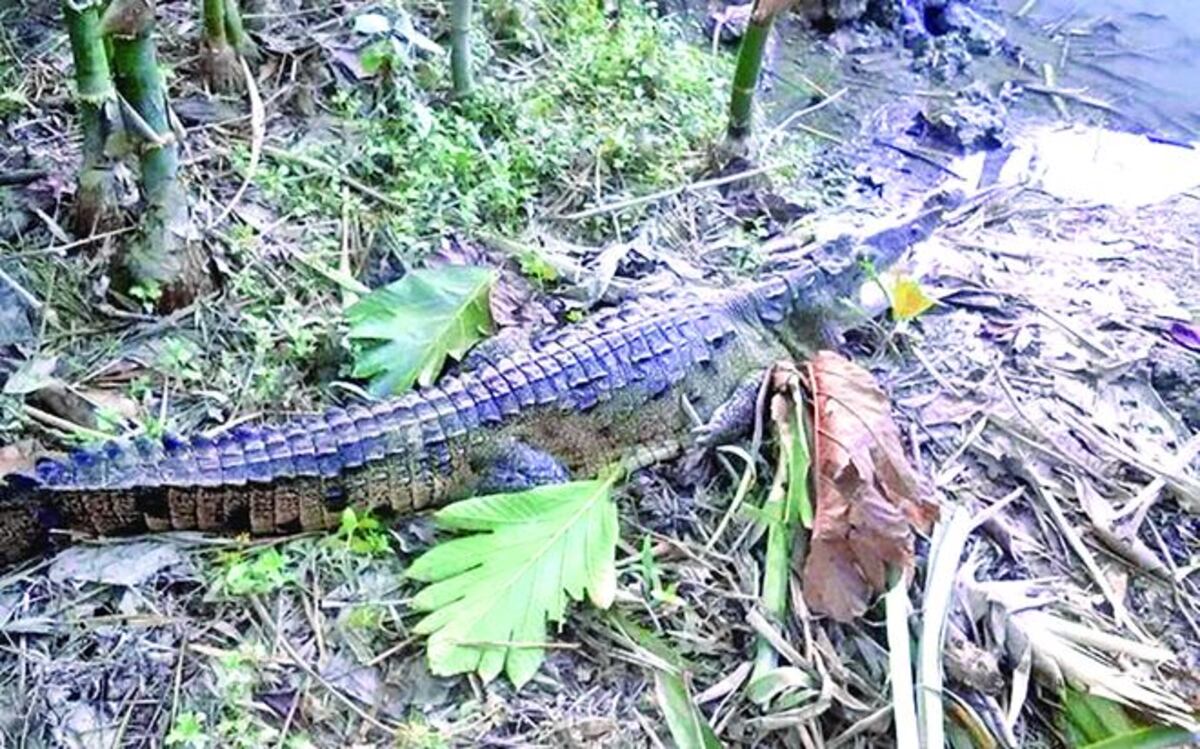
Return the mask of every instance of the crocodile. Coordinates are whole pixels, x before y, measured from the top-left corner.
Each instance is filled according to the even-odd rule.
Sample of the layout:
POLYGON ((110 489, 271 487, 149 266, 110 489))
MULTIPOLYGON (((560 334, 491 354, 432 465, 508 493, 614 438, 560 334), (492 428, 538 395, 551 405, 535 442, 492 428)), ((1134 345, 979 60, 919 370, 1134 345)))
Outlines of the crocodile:
POLYGON ((822 345, 831 330, 848 322, 845 303, 872 271, 891 265, 913 244, 929 236, 954 200, 935 200, 915 216, 861 239, 845 235, 801 254, 764 278, 724 288, 694 287, 656 299, 636 299, 593 313, 586 320, 518 341, 501 336, 482 343, 436 384, 377 402, 351 405, 272 424, 238 426, 217 437, 135 438, 74 451, 64 459, 42 458, 29 471, 7 475, 0 485, 0 563, 12 564, 50 549, 65 535, 106 536, 180 530, 282 534, 337 527, 344 507, 405 515, 477 494, 520 489, 594 473, 619 460, 636 468, 737 438, 753 421, 762 374, 780 360, 802 358, 822 345))

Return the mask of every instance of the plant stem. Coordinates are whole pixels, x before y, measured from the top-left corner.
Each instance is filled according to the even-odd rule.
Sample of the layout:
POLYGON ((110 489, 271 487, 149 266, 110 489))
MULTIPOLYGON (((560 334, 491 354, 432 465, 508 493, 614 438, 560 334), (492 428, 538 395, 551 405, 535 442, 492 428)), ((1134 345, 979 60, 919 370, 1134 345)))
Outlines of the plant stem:
POLYGON ((206 275, 205 263, 199 257, 186 197, 178 179, 178 146, 168 120, 166 88, 156 58, 154 36, 154 3, 150 0, 112 0, 101 22, 101 27, 111 40, 114 78, 117 90, 158 141, 144 139, 139 145, 141 184, 145 205, 139 240, 126 247, 118 268, 119 284, 138 288, 156 301, 160 309, 174 308, 191 301, 206 275))
POLYGON ((211 88, 219 92, 233 92, 238 89, 241 78, 235 45, 231 44, 233 36, 229 29, 229 16, 225 0, 203 0, 203 35, 201 45, 201 61, 204 74, 211 88))
MULTIPOLYGON (((786 503, 786 491, 782 482, 777 480, 771 488, 763 507, 764 513, 773 518, 768 525, 768 534, 760 601, 764 609, 776 623, 782 623, 787 613, 787 597, 790 574, 791 540, 794 529, 784 518, 786 503)), ((778 654, 772 645, 764 638, 758 637, 751 680, 759 678, 778 666, 778 654)), ((777 476, 781 478, 786 470, 782 459, 777 466, 777 476)))
POLYGON ((727 133, 728 140, 739 142, 743 141, 751 135, 754 100, 765 52, 775 18, 775 12, 762 12, 762 0, 755 0, 750 19, 740 45, 735 69, 730 106, 730 116, 727 133))
MULTIPOLYGON (((763 608, 781 627, 788 611, 788 594, 794 543, 802 558, 807 538, 801 526, 811 511, 809 492, 809 473, 811 465, 811 453, 808 442, 802 391, 797 385, 790 394, 790 411, 785 424, 778 423, 779 452, 774 479, 762 509, 768 520, 768 533, 760 600, 763 608)), ((757 640, 751 684, 770 673, 778 664, 778 653, 768 641, 761 637, 757 640)))
POLYGON ((258 49, 247 33, 244 26, 238 0, 223 0, 225 31, 229 42, 237 52, 249 61, 255 60, 259 57, 258 49))
POLYGON ((106 51, 100 29, 99 4, 77 5, 70 0, 63 0, 62 5, 73 56, 80 122, 83 136, 81 169, 79 174, 74 217, 76 230, 81 236, 104 228, 116 218, 117 209, 112 183, 112 172, 104 150, 113 125, 108 113, 115 100, 106 51))
POLYGON ((221 46, 228 43, 225 21, 225 5, 224 0, 203 0, 203 22, 205 38, 207 43, 214 46, 221 46))
MULTIPOLYGON (((114 72, 117 89, 154 133, 168 142, 164 145, 144 143, 140 158, 142 185, 147 200, 151 203, 160 202, 176 181, 178 166, 177 147, 170 129, 167 115, 165 89, 162 76, 158 67, 153 36, 153 17, 132 35, 114 34, 112 38, 114 72)), ((115 0, 113 8, 123 1, 115 0)))
POLYGON ((472 77, 470 61, 470 39, 469 34, 472 11, 472 0, 452 0, 451 9, 451 70, 455 96, 464 97, 470 93, 472 86, 472 77))

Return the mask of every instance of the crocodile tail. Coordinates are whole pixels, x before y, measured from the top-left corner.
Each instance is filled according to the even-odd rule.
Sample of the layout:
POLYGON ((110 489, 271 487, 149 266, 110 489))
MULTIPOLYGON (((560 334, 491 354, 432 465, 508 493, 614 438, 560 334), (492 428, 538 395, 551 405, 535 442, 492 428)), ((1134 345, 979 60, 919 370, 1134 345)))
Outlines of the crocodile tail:
POLYGON ((365 407, 334 408, 315 416, 299 418, 273 426, 242 425, 212 439, 203 436, 151 438, 145 436, 74 451, 64 459, 41 459, 30 473, 0 477, 0 545, 0 563, 45 549, 49 530, 68 530, 91 535, 112 536, 164 530, 246 531, 264 534, 326 528, 337 524, 342 507, 350 500, 375 500, 389 491, 389 471, 366 467, 407 448, 412 434, 435 434, 437 412, 414 396, 365 407))
POLYGON ((49 544, 49 529, 58 523, 52 507, 47 502, 48 497, 34 478, 21 474, 14 474, 0 480, 0 564, 8 565, 22 561, 43 551, 49 544))

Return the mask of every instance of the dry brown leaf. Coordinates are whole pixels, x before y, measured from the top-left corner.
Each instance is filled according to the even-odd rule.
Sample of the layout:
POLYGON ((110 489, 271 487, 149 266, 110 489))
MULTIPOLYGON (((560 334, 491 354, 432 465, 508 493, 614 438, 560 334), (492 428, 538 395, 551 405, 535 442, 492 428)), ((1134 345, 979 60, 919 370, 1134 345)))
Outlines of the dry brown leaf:
POLYGON ((26 471, 32 468, 34 464, 34 458, 35 446, 32 440, 26 440, 5 446, 0 446, 0 484, 3 484, 2 477, 7 474, 26 471))
POLYGON ((868 372, 834 352, 819 352, 809 365, 815 412, 815 461, 817 495, 812 537, 803 575, 805 598, 814 611, 848 622, 865 612, 872 596, 885 590, 889 565, 908 571, 912 564, 912 526, 928 531, 937 517, 937 506, 926 500, 921 482, 905 457, 898 430, 890 414, 891 404, 868 372))

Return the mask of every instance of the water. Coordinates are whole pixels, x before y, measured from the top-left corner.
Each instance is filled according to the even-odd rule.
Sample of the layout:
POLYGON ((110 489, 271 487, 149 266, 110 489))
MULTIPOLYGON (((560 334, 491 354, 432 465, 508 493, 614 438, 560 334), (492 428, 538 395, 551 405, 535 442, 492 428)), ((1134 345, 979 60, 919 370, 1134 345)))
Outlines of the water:
MULTIPOLYGON (((1112 103, 1119 112, 1113 124, 1166 137, 1190 140, 1200 138, 1200 15, 1200 3, 1195 0, 1036 0, 1029 13, 1011 27, 1018 39, 1032 40, 1039 53, 1036 57, 1060 67, 1060 86, 1071 88, 1086 87, 1088 93, 1112 103)), ((1025 0, 1004 0, 1004 6, 1012 13, 1025 4, 1025 0)))

